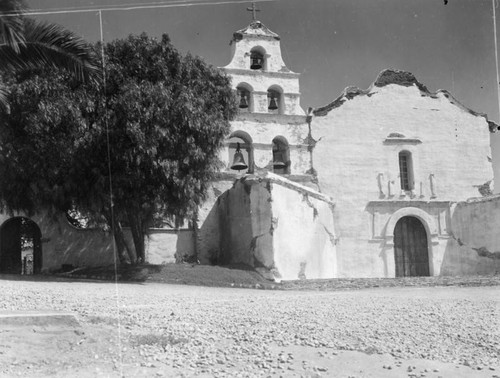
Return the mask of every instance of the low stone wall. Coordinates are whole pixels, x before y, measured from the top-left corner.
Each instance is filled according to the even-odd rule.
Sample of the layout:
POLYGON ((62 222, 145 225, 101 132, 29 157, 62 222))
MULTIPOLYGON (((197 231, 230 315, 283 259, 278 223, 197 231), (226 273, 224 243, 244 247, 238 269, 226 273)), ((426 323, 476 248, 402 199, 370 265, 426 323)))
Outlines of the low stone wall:
MULTIPOLYGON (((59 270, 64 265, 75 267, 94 267, 111 265, 115 262, 113 243, 113 234, 99 229, 78 229, 69 224, 64 215, 54 218, 42 213, 30 217, 22 213, 18 213, 11 215, 0 213, 0 227, 12 218, 21 217, 30 219, 39 227, 41 235, 42 272, 59 270)), ((195 248, 194 231, 187 229, 174 230, 170 229, 151 229, 145 241, 146 245, 146 261, 151 264, 159 264, 174 263, 179 260, 185 259, 195 255, 195 248)), ((132 238, 129 230, 124 227, 124 234, 129 243, 133 245, 132 238)), ((0 236, 0 246, 2 241, 0 236)))
POLYGON ((163 264, 179 262, 184 259, 188 259, 195 255, 194 231, 187 229, 174 230, 168 229, 151 229, 149 234, 146 239, 146 248, 145 253, 146 261, 150 264, 163 264))
POLYGON ((61 269, 63 264, 70 265, 75 267, 90 266, 100 266, 113 264, 114 260, 113 245, 112 235, 108 232, 103 231, 99 229, 78 229, 69 224, 64 215, 54 218, 44 213, 40 213, 30 217, 26 214, 22 213, 18 213, 11 215, 0 212, 0 225, 4 225, 5 223, 13 218, 22 217, 30 219, 37 225, 40 230, 41 236, 41 245, 42 259, 41 272, 61 269))

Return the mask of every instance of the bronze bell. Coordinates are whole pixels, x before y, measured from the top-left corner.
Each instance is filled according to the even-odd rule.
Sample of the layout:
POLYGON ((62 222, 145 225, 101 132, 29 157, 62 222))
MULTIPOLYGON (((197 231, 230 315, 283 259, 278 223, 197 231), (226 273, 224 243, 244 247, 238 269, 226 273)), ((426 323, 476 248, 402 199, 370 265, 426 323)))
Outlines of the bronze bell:
POLYGON ((231 169, 239 171, 242 170, 247 169, 248 167, 244 160, 243 154, 241 152, 240 147, 240 143, 237 143, 237 148, 234 155, 233 162, 231 169))
POLYGON ((244 108, 248 108, 248 103, 245 95, 242 92, 239 105, 239 108, 246 109, 244 108))
POLYGON ((256 56, 252 56, 251 59, 251 64, 250 68, 255 70, 257 69, 261 69, 262 67, 262 63, 263 59, 260 57, 256 56))
POLYGON ((282 169, 286 167, 285 158, 284 160, 283 152, 279 150, 279 147, 273 143, 273 169, 282 169))
POLYGON ((273 97, 271 97, 270 103, 268 107, 269 110, 274 110, 278 109, 277 102, 276 104, 276 99, 273 97))
POLYGON ((278 156, 274 162, 273 160, 273 168, 276 169, 282 169, 286 167, 286 163, 280 159, 282 159, 280 156, 278 159, 278 156))

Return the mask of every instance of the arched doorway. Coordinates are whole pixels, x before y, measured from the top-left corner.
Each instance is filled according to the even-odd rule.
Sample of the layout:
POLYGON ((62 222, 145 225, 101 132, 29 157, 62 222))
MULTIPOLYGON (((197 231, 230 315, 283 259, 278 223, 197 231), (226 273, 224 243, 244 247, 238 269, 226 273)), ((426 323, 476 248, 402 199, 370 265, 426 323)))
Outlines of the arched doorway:
POLYGON ((396 273, 396 277, 423 276, 430 276, 428 245, 427 234, 424 226, 418 218, 410 216, 405 216, 397 221, 394 231, 394 246, 396 273))
POLYGON ((0 273, 23 274, 33 274, 40 273, 42 264, 41 232, 37 224, 28 218, 20 217, 15 217, 4 222, 0 228, 0 273))

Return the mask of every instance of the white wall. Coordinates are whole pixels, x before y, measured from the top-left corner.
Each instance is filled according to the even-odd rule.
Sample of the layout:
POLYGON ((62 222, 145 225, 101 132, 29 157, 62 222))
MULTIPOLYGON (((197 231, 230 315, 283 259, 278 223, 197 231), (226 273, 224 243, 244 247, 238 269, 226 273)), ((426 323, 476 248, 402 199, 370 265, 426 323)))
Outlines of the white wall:
POLYGON ((464 202, 460 202, 454 206, 450 221, 451 227, 451 236, 446 247, 441 270, 441 275, 500 274, 500 196, 497 195, 493 197, 471 200, 464 202))
MULTIPOLYGON (((41 233, 42 249, 42 272, 52 270, 56 270, 61 268, 62 264, 69 264, 76 267, 91 266, 101 266, 113 264, 114 260, 112 235, 108 232, 97 229, 91 229, 85 230, 77 229, 69 224, 64 215, 54 218, 50 217, 45 213, 40 213, 31 217, 21 213, 17 213, 13 216, 20 216, 28 218, 35 222, 40 229, 41 233)), ((12 217, 4 213, 0 213, 0 226, 12 217)))
POLYGON ((322 115, 314 117, 312 124, 313 138, 320 139, 314 151, 314 167, 318 173, 319 185, 322 192, 332 197, 336 203, 335 212, 335 222, 339 241, 337 247, 339 276, 350 277, 370 277, 393 276, 392 268, 388 268, 387 255, 394 252, 373 235, 373 217, 367 209, 371 201, 395 202, 395 209, 380 208, 380 212, 387 215, 399 208, 428 203, 429 213, 434 216, 442 206, 433 202, 462 200, 480 195, 475 185, 480 185, 493 178, 493 171, 487 157, 491 155, 489 144, 489 131, 486 119, 472 113, 442 92, 432 96, 419 90, 417 86, 389 85, 382 87, 373 87, 364 94, 340 98, 344 103, 316 113, 322 115), (407 192, 401 197, 398 154, 401 150, 411 151, 414 165, 415 189, 414 197, 407 192), (390 132, 403 134, 406 138, 400 141, 385 141, 390 132), (433 178, 435 197, 431 192, 431 174, 433 178), (392 194, 387 188, 392 182, 392 194))
POLYGON ((335 243, 335 234, 333 219, 332 205, 300 191, 291 190, 278 184, 272 184, 272 217, 274 226, 273 237, 274 258, 275 266, 280 273, 282 280, 330 278, 337 277, 337 259, 335 243))

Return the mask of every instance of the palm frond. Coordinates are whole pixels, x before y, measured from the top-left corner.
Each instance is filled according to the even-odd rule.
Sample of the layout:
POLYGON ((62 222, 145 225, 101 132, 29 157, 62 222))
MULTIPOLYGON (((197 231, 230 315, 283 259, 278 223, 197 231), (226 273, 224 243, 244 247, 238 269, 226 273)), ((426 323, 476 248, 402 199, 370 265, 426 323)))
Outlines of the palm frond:
POLYGON ((24 24, 22 14, 27 9, 23 0, 0 0, 0 46, 5 44, 9 46, 17 53, 19 53, 19 46, 23 45, 25 40, 24 37, 24 24))
POLYGON ((8 113, 10 109, 9 104, 7 97, 8 95, 8 91, 6 87, 2 84, 0 82, 0 110, 8 113))
POLYGON ((79 81, 87 81, 99 79, 100 75, 97 58, 94 54, 92 49, 84 40, 60 25, 37 21, 32 19, 24 19, 24 31, 25 43, 19 46, 18 54, 10 45, 0 45, 0 65, 15 70, 23 70, 44 67, 48 66, 65 69, 72 73, 79 81))

